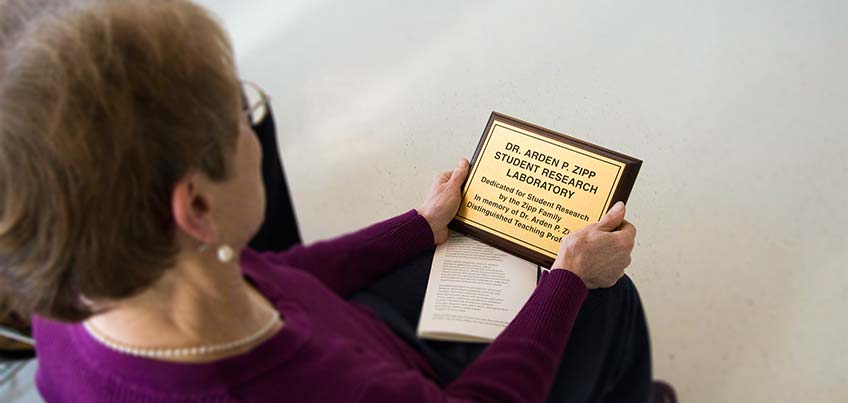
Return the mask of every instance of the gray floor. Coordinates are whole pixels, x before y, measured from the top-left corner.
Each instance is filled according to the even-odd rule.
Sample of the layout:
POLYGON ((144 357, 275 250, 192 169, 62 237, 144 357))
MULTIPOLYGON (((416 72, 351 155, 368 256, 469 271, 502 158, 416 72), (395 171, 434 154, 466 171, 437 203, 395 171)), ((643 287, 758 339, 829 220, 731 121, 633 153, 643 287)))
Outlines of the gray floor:
POLYGON ((273 99, 281 136, 281 148, 304 238, 311 240, 331 236, 417 206, 435 173, 452 167, 460 156, 471 156, 492 109, 609 147, 645 160, 628 205, 628 216, 640 230, 629 274, 640 288, 652 329, 656 374, 678 386, 682 402, 844 402, 848 392, 848 321, 840 320, 848 303, 848 237, 844 234, 848 216, 848 157, 848 74, 848 2, 841 0, 793 1, 748 0, 540 1, 446 1, 204 0, 226 23, 235 43, 242 76, 264 86, 273 99))

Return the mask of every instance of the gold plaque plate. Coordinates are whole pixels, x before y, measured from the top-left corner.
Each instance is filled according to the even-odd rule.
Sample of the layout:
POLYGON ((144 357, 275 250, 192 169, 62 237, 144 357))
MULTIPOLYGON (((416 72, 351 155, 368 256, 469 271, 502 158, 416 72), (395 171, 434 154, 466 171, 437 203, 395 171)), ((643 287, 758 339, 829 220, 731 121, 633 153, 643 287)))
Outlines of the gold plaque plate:
POLYGON ((471 162, 469 175, 462 188, 463 198, 459 211, 451 224, 452 228, 519 257, 548 268, 556 257, 563 237, 599 220, 616 201, 626 202, 641 166, 642 161, 493 111, 490 117, 471 162))

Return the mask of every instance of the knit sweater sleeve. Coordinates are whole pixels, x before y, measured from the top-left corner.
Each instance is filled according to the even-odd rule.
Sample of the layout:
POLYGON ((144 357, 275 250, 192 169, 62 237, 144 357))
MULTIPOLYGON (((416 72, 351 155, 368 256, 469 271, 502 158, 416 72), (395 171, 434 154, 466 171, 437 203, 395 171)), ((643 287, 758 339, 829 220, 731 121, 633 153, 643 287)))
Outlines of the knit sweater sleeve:
POLYGON ((413 371, 401 373, 375 380, 365 386, 359 400, 363 402, 520 402, 525 403, 546 401, 553 379, 579 310, 588 292, 582 280, 572 273, 564 270, 555 270, 544 277, 518 315, 502 333, 454 382, 442 389, 413 371))
POLYGON ((426 220, 413 209, 403 214, 372 225, 363 229, 333 239, 316 242, 308 246, 296 245, 283 252, 266 252, 261 255, 271 263, 299 268, 312 274, 337 293, 345 296, 369 284, 410 258, 434 247, 434 240, 432 230, 426 220))

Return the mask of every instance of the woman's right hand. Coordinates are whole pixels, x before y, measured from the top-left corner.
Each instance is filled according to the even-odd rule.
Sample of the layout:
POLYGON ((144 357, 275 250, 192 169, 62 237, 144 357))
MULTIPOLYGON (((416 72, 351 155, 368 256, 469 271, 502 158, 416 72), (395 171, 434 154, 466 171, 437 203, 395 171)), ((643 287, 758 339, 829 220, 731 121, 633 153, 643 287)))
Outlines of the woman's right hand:
POLYGON ((578 231, 568 235, 564 239, 552 269, 564 269, 572 272, 582 279, 588 289, 612 287, 624 274, 624 270, 631 262, 630 254, 634 246, 636 231, 635 226, 624 219, 625 213, 625 205, 621 202, 617 202, 599 222, 589 225, 578 231))

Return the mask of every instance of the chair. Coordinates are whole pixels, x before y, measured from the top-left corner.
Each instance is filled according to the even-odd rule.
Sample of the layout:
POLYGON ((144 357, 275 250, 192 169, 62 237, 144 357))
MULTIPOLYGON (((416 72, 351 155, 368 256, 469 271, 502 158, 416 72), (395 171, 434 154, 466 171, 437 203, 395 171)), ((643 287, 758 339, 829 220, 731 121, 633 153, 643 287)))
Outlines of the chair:
POLYGON ((301 238, 281 160, 279 155, 273 111, 269 108, 261 121, 252 126, 262 146, 262 168, 266 199, 266 206, 273 206, 273 208, 266 207, 265 219, 259 230, 248 245, 256 251, 283 251, 293 245, 301 242, 301 238))

